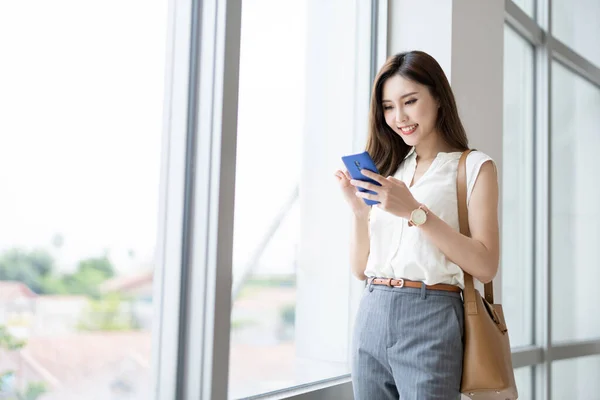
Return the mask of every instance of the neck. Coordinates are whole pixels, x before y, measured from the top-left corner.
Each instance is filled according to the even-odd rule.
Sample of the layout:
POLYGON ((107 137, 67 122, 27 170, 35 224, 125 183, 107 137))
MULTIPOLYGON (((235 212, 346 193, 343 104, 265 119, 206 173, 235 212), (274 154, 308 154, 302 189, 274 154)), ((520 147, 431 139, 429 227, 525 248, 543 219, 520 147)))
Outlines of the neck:
POLYGON ((415 151, 419 160, 429 161, 435 159, 435 158, 439 152, 449 152, 454 151, 441 137, 437 132, 432 132, 427 139, 427 140, 420 143, 415 147, 415 151))

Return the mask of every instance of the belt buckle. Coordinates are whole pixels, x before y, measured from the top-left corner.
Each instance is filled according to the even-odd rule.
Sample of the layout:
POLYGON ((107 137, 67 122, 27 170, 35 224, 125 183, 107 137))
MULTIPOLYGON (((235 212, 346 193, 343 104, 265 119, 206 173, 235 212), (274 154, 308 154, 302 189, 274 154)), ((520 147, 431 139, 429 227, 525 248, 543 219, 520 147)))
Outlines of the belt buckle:
MULTIPOLYGON (((399 278, 401 279, 397 279, 400 281, 400 285, 394 285, 393 287, 397 288, 401 288, 405 286, 404 285, 405 282, 403 278, 399 278)), ((391 281, 390 282, 391 284, 391 281)))

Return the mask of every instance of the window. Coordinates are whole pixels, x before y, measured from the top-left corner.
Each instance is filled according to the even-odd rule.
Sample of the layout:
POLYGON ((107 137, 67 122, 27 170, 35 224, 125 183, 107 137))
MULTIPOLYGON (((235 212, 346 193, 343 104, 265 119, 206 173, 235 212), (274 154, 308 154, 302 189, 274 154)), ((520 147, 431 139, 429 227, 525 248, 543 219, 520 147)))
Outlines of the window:
POLYGON ((503 179, 502 206, 502 300, 511 337, 511 346, 515 347, 533 344, 533 245, 533 137, 533 47, 510 28, 505 26, 504 87, 503 179))
POLYGON ((598 314, 596 304, 589 300, 588 293, 594 293, 596 289, 594 283, 600 279, 600 270, 596 267, 597 261, 596 247, 600 240, 600 214, 588 208, 588 204, 600 204, 600 189, 593 183, 597 181, 596 157, 600 149, 600 139, 597 128, 600 123, 600 117, 597 111, 600 104, 600 90, 587 81, 575 75, 560 64, 553 63, 551 154, 551 237, 552 297, 552 337, 554 342, 593 339, 600 339, 600 319, 587 317, 598 314))
POLYGON ((370 6, 365 1, 304 1, 245 0, 242 9, 233 252, 233 277, 229 377, 229 398, 246 397, 349 374, 348 355, 353 314, 351 306, 356 288, 362 284, 352 278, 347 263, 348 237, 340 234, 350 222, 350 216, 332 173, 342 166, 341 157, 365 145, 370 87, 370 6))
POLYGON ((553 383, 552 387, 553 393, 553 398, 558 399, 587 400, 600 400, 600 380, 597 379, 600 374, 600 355, 595 355, 572 359, 562 360, 554 362, 552 367, 553 383))
POLYGON ((597 23, 600 18, 600 3, 596 0, 552 0, 552 21, 553 35, 558 39, 578 53, 600 67, 600 51, 598 51, 598 46, 597 39, 600 35, 600 24, 597 23))
POLYGON ((515 376, 515 380, 518 391, 519 397, 521 399, 533 399, 533 378, 534 368, 535 367, 531 366, 526 367, 516 368, 514 372, 515 376))
POLYGON ((11 396, 45 392, 44 399, 152 399, 151 334, 153 311, 151 302, 155 246, 157 232, 167 8, 167 1, 105 1, 85 2, 58 0, 0 3, 0 46, 3 50, 0 98, 2 145, 0 149, 0 179, 2 186, 0 245, 0 349, 3 371, 14 370, 14 386, 6 375, 2 387, 12 389, 11 396))

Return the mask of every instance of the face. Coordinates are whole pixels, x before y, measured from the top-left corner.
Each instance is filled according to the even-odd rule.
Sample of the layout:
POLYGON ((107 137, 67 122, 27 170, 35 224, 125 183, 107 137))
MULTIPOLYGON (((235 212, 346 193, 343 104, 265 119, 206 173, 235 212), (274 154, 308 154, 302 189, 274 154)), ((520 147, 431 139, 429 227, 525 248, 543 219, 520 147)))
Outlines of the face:
POLYGON ((437 134, 435 131, 438 108, 438 103, 432 95, 427 87, 398 75, 388 78, 383 87, 382 94, 382 104, 385 120, 388 126, 395 132, 400 135, 406 144, 410 146, 415 146, 437 134))

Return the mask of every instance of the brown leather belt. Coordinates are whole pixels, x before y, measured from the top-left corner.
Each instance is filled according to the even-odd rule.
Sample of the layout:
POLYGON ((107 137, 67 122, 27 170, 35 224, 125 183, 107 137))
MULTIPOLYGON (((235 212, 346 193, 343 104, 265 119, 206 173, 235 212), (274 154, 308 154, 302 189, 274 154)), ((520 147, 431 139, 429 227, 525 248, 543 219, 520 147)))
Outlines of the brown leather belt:
MULTIPOLYGON (((406 287, 417 288, 421 288, 423 284, 422 282, 419 282, 402 279, 382 278, 369 278, 369 283, 377 285, 385 285, 389 287, 394 287, 399 288, 406 287)), ((431 290, 439 290, 459 293, 463 290, 457 286, 446 284, 437 284, 433 285, 426 285, 426 289, 431 290)))

